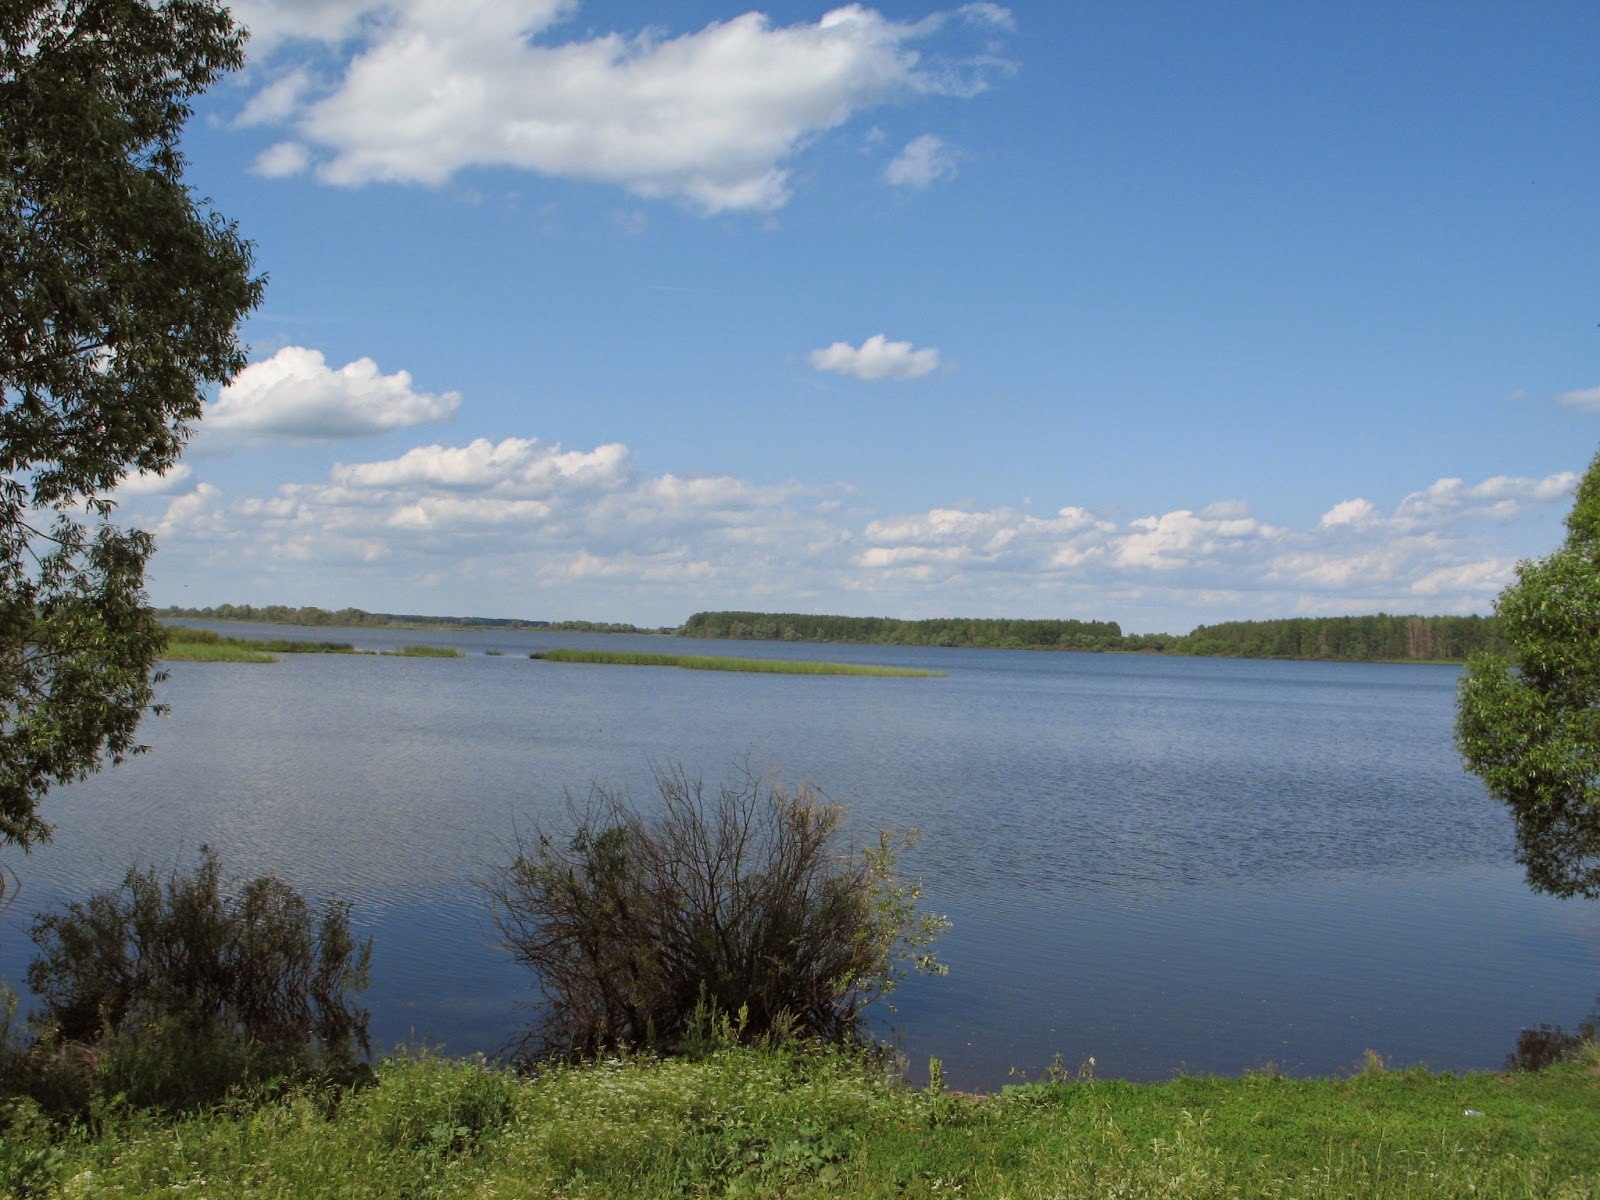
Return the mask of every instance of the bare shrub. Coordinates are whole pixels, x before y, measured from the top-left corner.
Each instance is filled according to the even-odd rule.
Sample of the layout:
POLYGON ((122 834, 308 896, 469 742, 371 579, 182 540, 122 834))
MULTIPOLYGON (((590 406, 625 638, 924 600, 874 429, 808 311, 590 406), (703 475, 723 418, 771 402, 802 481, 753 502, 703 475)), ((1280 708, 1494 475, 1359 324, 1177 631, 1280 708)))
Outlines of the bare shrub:
POLYGON ((674 765, 653 771, 660 807, 646 814, 624 795, 595 786, 585 807, 572 806, 574 830, 560 839, 544 832, 517 838, 511 862, 495 871, 485 884, 495 923, 513 956, 534 970, 544 1003, 540 1021, 522 1043, 523 1053, 582 1056, 620 1047, 669 1050, 685 1042, 710 1015, 739 1016, 734 1029, 747 1040, 795 1035, 844 1042, 861 1037, 865 1007, 893 990, 908 968, 944 972, 926 948, 948 923, 941 917, 916 912, 921 886, 895 876, 896 857, 912 840, 883 833, 866 848, 842 843, 843 811, 804 783, 794 788, 758 778, 746 766, 738 779, 713 791, 674 765))

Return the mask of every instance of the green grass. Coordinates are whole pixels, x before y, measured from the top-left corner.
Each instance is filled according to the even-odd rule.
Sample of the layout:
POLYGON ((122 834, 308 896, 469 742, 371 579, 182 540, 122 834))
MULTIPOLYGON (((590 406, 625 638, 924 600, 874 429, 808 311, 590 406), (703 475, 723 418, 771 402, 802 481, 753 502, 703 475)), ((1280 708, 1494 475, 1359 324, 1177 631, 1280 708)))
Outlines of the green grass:
POLYGON ((212 644, 176 642, 169 641, 159 656, 166 661, 268 663, 276 661, 275 655, 240 644, 212 644))
POLYGON ((946 672, 865 664, 849 664, 796 660, 773 660, 680 654, 623 652, 571 649, 554 649, 530 654, 531 658, 570 663, 596 663, 641 666, 669 666, 687 669, 760 673, 808 675, 848 675, 917 678, 943 676, 946 672))
POLYGON ((160 657, 172 661, 233 662, 273 662, 276 654, 305 653, 356 653, 349 643, 281 639, 249 639, 228 637, 212 631, 177 625, 167 626, 166 645, 160 657))
POLYGON ((0 1122, 0 1193, 43 1196, 414 1197, 581 1198, 753 1197, 936 1198, 1166 1197, 1181 1200, 1241 1197, 1594 1197, 1600 1187, 1600 1069, 1594 1056, 1533 1074, 1437 1075, 1421 1070, 1366 1072, 1341 1080, 1183 1078, 1156 1085, 1088 1081, 1032 1085, 982 1097, 909 1090, 868 1063, 837 1053, 793 1047, 776 1050, 722 1049, 701 1060, 617 1059, 521 1079, 479 1063, 402 1056, 379 1066, 376 1085, 342 1097, 311 1090, 257 1105, 241 1102, 176 1122, 127 1111, 104 1114, 94 1129, 53 1130, 20 1108, 0 1122))
MULTIPOLYGON (((175 625, 167 627, 167 643, 160 657, 170 661, 237 662, 273 662, 276 654, 310 653, 369 654, 373 651, 357 651, 350 643, 284 639, 249 639, 224 636, 213 631, 175 625)), ((407 645, 396 650, 380 652, 386 655, 405 657, 459 658, 464 656, 459 649, 424 645, 407 645)))

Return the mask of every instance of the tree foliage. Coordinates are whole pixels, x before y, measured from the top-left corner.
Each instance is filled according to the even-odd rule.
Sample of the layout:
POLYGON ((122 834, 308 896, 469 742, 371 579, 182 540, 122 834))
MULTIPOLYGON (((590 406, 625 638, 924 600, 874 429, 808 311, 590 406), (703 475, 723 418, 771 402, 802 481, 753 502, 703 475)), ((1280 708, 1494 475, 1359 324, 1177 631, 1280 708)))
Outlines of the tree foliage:
POLYGON ((26 845, 49 832, 35 810, 43 791, 135 750, 135 726, 151 700, 151 676, 162 633, 144 601, 143 574, 153 543, 148 534, 111 525, 112 489, 130 472, 165 472, 173 465, 203 404, 202 388, 229 379, 245 364, 235 325, 260 299, 262 280, 252 277, 250 247, 183 184, 179 137, 194 96, 242 60, 243 35, 217 0, 14 0, 0 7, 0 840, 26 845))
POLYGON ((495 921, 512 955, 535 971, 546 1005, 527 1048, 548 1054, 589 1055, 616 1047, 674 1048, 694 1033, 697 1015, 743 1016, 736 1029, 748 1038, 794 1035, 848 1042, 861 1034, 865 1007, 893 990, 908 968, 943 972, 926 948, 945 926, 943 918, 916 911, 921 887, 895 876, 896 853, 908 843, 885 834, 865 849, 841 845, 843 812, 804 784, 792 790, 749 773, 713 792, 678 768, 655 771, 660 808, 648 816, 620 794, 596 788, 566 839, 542 835, 519 842, 513 860, 486 883, 495 921))
POLYGON ((1598 455, 1580 481, 1563 545, 1545 559, 1518 564, 1516 580, 1498 597, 1497 610, 1515 662, 1484 654, 1469 664, 1459 690, 1456 741, 1468 768, 1482 777, 1491 792, 1510 807, 1516 830, 1518 858, 1533 889, 1564 897, 1600 898, 1600 459, 1598 455))

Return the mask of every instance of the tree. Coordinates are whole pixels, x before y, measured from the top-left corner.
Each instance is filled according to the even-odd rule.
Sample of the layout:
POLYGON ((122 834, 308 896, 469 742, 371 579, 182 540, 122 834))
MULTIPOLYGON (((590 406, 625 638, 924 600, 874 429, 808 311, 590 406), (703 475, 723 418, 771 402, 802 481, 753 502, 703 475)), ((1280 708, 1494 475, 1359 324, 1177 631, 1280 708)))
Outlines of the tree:
POLYGON ((843 1042, 860 1036, 865 1006, 893 990, 909 964, 939 974, 944 970, 925 949, 946 925, 944 918, 915 911, 921 887, 895 877, 896 852, 906 844, 885 834, 865 850, 839 846, 843 813, 804 784, 792 790, 745 773, 713 794, 678 767, 654 772, 661 807, 648 817, 620 795, 596 787, 569 838, 543 836, 519 842, 513 860, 485 883, 495 922, 514 957, 535 970, 547 1006, 524 1048, 547 1054, 586 1056, 622 1046, 671 1050, 695 1034, 699 1018, 739 1019, 730 1027, 746 1038, 808 1036, 843 1042))
POLYGON ((13 0, 0 7, 0 841, 26 845, 50 832, 35 810, 44 791, 136 752, 135 727, 152 700, 152 675, 163 632, 144 600, 144 568, 154 543, 147 533, 110 524, 114 488, 127 474, 171 469, 202 407, 204 386, 229 380, 245 363, 235 326, 259 301, 264 281, 253 276, 250 246, 184 185, 178 140, 193 97, 243 60, 243 34, 218 0, 13 0))
POLYGON ((1468 768, 1482 777, 1491 792, 1510 807, 1515 824, 1518 856, 1533 889, 1563 897, 1600 898, 1600 459, 1598 455, 1580 481, 1563 545, 1545 559, 1518 564, 1516 579, 1496 601, 1503 636, 1515 655, 1515 665, 1493 655, 1476 655, 1469 663, 1459 689, 1456 740, 1468 768))

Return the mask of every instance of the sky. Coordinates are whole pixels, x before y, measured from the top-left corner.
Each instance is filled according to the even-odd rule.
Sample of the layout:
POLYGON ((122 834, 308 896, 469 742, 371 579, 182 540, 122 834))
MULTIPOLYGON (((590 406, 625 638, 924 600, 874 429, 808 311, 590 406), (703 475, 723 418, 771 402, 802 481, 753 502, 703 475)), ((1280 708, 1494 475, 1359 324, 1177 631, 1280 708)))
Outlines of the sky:
POLYGON ((1177 632, 1219 620, 1376 612, 1485 613, 1520 560, 1552 551, 1600 431, 1600 6, 1578 3, 893 3, 845 5, 525 0, 239 0, 234 13, 252 32, 247 65, 200 98, 186 135, 187 181, 253 243, 267 298, 241 329, 251 365, 213 395, 179 466, 163 478, 129 478, 118 491, 120 519, 157 533, 148 591, 155 604, 292 603, 382 611, 676 625, 697 609, 1115 619, 1129 632, 1177 632))

